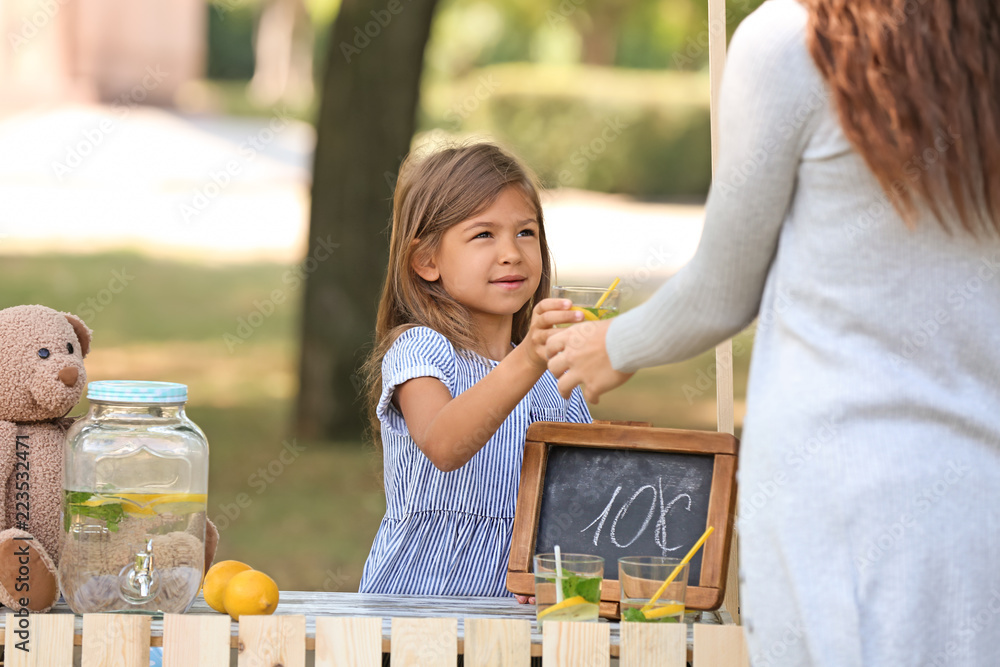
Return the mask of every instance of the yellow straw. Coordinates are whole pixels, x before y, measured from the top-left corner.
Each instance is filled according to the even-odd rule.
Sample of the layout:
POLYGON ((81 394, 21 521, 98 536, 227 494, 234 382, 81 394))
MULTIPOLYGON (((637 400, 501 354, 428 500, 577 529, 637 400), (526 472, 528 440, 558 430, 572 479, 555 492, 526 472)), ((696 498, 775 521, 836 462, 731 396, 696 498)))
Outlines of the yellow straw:
POLYGON ((714 532, 714 527, 710 526, 681 561, 674 569, 664 582, 650 601, 640 609, 643 612, 649 611, 655 603, 677 576, 684 565, 688 563, 705 542, 710 535, 714 532))
POLYGON ((594 308, 599 308, 617 286, 620 282, 620 278, 616 277, 610 286, 595 304, 594 308))

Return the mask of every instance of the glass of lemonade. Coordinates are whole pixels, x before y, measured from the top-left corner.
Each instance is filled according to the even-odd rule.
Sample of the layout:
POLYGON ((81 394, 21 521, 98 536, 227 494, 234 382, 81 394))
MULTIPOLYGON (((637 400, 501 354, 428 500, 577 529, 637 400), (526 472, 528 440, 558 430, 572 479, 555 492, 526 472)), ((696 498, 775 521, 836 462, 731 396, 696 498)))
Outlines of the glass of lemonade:
POLYGON ((554 286, 551 291, 551 298, 569 299, 573 304, 571 310, 578 310, 584 313, 584 321, 593 321, 609 319, 619 314, 621 289, 613 289, 598 308, 597 303, 608 288, 596 287, 584 287, 554 286))
POLYGON ((680 623, 684 621, 685 602, 689 564, 684 564, 675 579, 657 599, 652 608, 644 612, 640 610, 657 592, 662 584, 682 559, 652 556, 622 557, 618 561, 622 622, 651 622, 680 623))
POLYGON ((598 619, 604 564, 604 558, 581 554, 561 554, 558 564, 554 553, 541 553, 534 556, 535 595, 537 620, 540 626, 545 620, 562 621, 594 621, 598 619))

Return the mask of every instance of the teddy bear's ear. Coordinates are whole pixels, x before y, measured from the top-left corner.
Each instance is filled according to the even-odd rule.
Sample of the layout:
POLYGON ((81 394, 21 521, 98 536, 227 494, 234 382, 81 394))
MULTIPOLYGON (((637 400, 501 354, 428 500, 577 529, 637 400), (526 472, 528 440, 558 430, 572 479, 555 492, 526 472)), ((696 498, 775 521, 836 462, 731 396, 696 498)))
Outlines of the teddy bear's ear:
POLYGON ((81 355, 85 358, 89 352, 92 334, 92 332, 84 323, 81 319, 74 315, 69 313, 62 313, 67 319, 73 328, 79 341, 81 348, 81 355))

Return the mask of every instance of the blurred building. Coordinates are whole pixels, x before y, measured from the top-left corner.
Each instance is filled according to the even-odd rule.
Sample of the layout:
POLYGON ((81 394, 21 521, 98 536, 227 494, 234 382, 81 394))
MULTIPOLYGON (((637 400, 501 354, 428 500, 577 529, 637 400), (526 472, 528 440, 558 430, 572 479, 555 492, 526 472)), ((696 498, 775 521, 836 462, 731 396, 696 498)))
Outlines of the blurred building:
POLYGON ((0 112, 7 113, 29 107, 73 103, 138 103, 171 106, 178 91, 189 82, 204 77, 206 58, 207 6, 205 0, 0 0, 0 33, 4 42, 0 50, 0 112))

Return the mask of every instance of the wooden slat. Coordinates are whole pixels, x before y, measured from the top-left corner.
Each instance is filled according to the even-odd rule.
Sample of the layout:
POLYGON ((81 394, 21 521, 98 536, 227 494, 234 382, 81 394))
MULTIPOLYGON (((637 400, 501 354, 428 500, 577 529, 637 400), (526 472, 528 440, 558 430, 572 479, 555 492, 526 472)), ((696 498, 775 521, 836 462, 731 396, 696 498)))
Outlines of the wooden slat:
POLYGON ((52 665, 73 665, 74 632, 74 616, 64 614, 30 614, 26 617, 18 618, 8 612, 6 616, 6 631, 4 636, 5 650, 4 667, 48 667, 52 665))
MULTIPOLYGON (((730 456, 716 456, 713 465, 713 473, 709 504, 707 523, 716 529, 704 546, 699 585, 720 589, 728 582, 728 560, 731 556, 730 543, 726 535, 726 528, 730 529, 734 527, 736 495, 735 491, 736 457, 730 456)), ((722 602, 721 596, 710 608, 717 608, 722 602)))
POLYGON ((657 451, 691 452, 703 454, 722 454, 737 455, 738 443, 732 434, 705 431, 643 427, 627 427, 611 425, 544 422, 535 422, 529 427, 527 439, 531 441, 556 444, 570 443, 574 446, 657 451))
POLYGON ((83 614, 82 667, 149 667, 151 617, 143 615, 102 614, 83 614))
POLYGON ((458 648, 457 641, 457 618, 393 618, 391 624, 391 667, 455 667, 457 663, 458 648))
POLYGON ((525 621, 497 619, 467 618, 464 622, 464 663, 466 667, 500 667, 524 665, 530 665, 531 649, 530 622, 525 621))
POLYGON ((315 667, 382 667, 382 618, 316 617, 316 642, 315 667))
POLYGON ((620 667, 687 667, 687 628, 686 624, 646 623, 621 623, 620 667))
POLYGON ((306 625, 304 615, 246 615, 239 618, 238 667, 304 667, 306 644, 305 639, 306 625))
POLYGON ((693 651, 694 667, 749 667, 749 658, 742 626, 716 626, 704 624, 694 624, 694 646, 693 651))
MULTIPOLYGON (((536 526, 541 505, 541 497, 546 461, 546 447, 545 443, 528 440, 525 444, 520 482, 516 505, 513 535, 507 570, 517 572, 533 572, 531 560, 534 548, 534 530, 536 526)), ((533 579, 532 586, 526 593, 508 585, 509 590, 528 595, 533 589, 533 579)))
POLYGON ((543 624, 543 664, 547 667, 604 667, 610 664, 610 626, 606 623, 570 622, 558 622, 550 621, 543 624))
POLYGON ((163 667, 188 667, 195 665, 202 667, 230 667, 231 621, 229 615, 197 615, 165 614, 163 629, 163 667))

